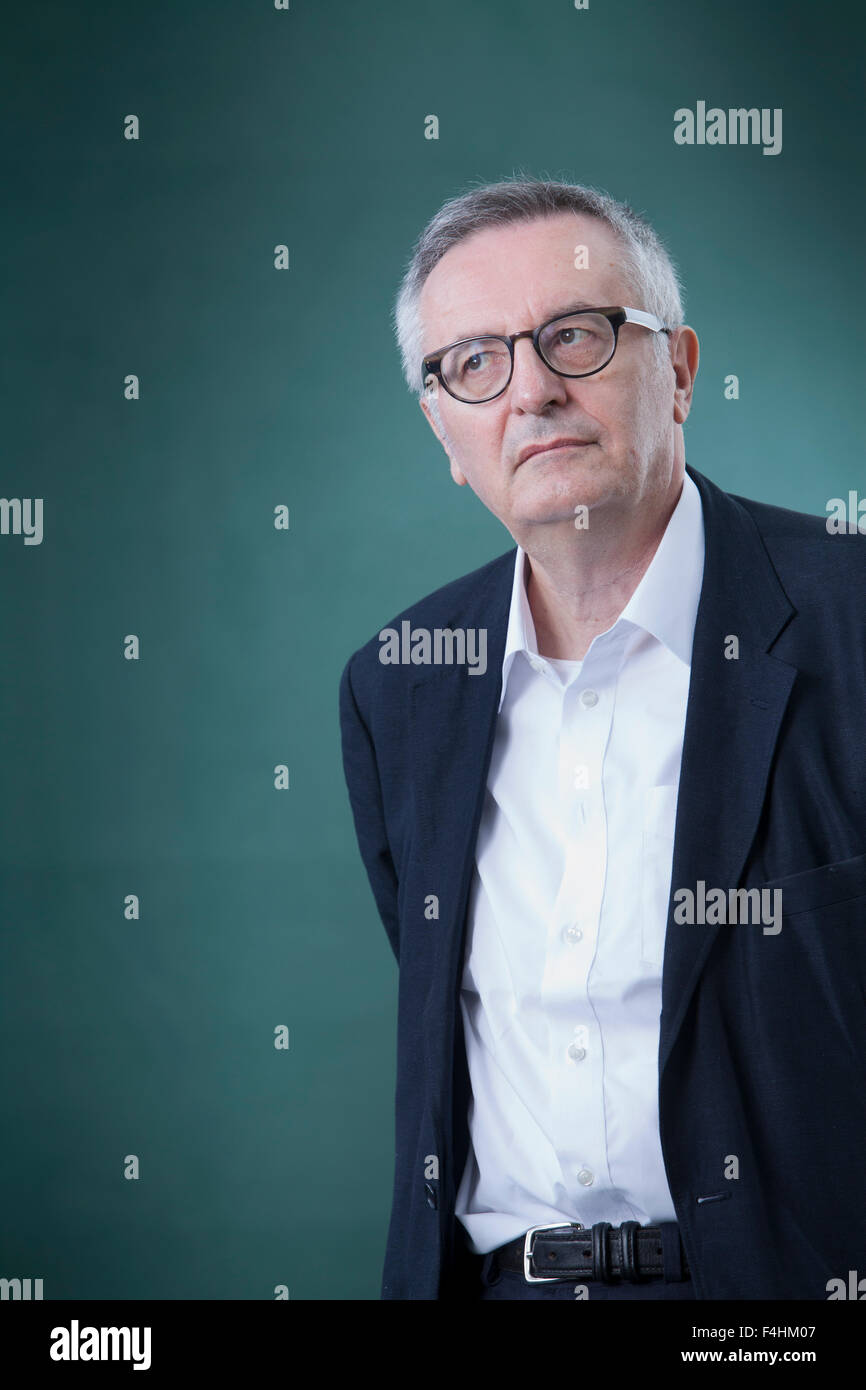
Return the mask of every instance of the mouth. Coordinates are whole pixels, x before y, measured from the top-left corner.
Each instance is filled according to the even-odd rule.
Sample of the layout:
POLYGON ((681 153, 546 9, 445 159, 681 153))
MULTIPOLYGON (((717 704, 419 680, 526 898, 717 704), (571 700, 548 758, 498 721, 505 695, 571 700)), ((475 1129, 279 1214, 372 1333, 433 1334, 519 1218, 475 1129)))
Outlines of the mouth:
POLYGON ((585 449, 591 446, 596 442, 574 439, 550 441, 552 443, 535 446, 529 446, 518 458, 518 466, 537 456, 544 455, 568 449, 585 449))

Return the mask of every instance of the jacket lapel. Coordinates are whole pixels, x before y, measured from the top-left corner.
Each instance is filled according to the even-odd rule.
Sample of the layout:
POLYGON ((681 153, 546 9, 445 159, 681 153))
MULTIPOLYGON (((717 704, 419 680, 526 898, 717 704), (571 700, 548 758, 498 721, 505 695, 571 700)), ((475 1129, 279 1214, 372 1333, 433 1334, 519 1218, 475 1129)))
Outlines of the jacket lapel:
POLYGON ((703 582, 695 629, 676 822, 669 907, 663 967, 659 1068, 663 1072, 697 981, 720 927, 673 923, 673 893, 679 888, 695 889, 700 879, 709 889, 737 887, 754 838, 765 797, 772 756, 797 669, 769 655, 768 650, 793 613, 752 518, 738 502, 690 467, 702 500, 706 544, 703 582), (724 652, 732 637, 738 638, 739 658, 727 659, 724 652))
POLYGON ((430 976, 423 1033, 431 1066, 450 1066, 455 1015, 458 1001, 464 951, 466 907, 493 743, 516 552, 513 548, 492 565, 483 585, 469 603, 439 612, 429 620, 435 626, 455 629, 484 628, 487 632, 487 664, 484 674, 470 674, 467 666, 439 665, 419 667, 410 687, 411 746, 419 751, 412 772, 414 804, 420 859, 429 880, 425 892, 439 897, 439 919, 435 929, 436 965, 430 976))

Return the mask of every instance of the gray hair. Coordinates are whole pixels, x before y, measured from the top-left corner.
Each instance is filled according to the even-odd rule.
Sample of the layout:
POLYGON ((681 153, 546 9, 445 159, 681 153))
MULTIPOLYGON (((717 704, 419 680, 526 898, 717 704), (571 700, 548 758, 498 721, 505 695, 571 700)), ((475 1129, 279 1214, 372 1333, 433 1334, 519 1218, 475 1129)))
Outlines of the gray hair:
MULTIPOLYGON (((653 227, 630 206, 588 186, 520 177, 480 186, 447 201, 425 227, 415 245, 395 301, 393 321, 402 360, 403 373, 410 391, 422 396, 421 370, 423 331, 419 306, 421 292, 429 274, 450 248, 481 229, 536 219, 567 211, 594 217, 606 224, 617 237, 622 247, 622 264, 632 288, 642 302, 632 306, 653 313, 672 329, 683 323, 682 287, 675 265, 653 227)), ((660 359, 669 357, 667 335, 652 334, 653 342, 660 359)))

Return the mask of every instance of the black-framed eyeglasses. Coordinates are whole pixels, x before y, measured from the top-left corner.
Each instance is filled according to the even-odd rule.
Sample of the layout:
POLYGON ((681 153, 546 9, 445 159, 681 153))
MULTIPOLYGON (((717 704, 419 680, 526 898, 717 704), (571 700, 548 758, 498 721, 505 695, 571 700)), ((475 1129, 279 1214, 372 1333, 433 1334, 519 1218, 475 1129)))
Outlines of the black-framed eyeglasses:
POLYGON ((514 345, 520 338, 530 338, 541 360, 555 373, 564 377, 585 377, 599 372, 610 362, 616 350, 619 330, 625 322, 636 323, 653 331, 669 334, 672 330, 651 313, 622 306, 581 309, 556 316, 538 327, 507 335, 481 335, 453 343, 425 357, 422 364, 422 387, 428 389, 432 379, 438 379, 453 398, 464 403, 484 403, 505 392, 512 378, 514 366, 514 345))

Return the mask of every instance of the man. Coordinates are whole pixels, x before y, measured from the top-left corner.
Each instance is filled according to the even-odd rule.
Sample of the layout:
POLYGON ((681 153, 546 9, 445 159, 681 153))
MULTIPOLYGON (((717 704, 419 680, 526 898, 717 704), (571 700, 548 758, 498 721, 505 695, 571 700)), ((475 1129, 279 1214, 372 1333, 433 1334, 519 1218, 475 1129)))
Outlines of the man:
POLYGON ((445 205, 418 241, 395 314, 406 378, 449 458, 453 481, 470 487, 516 540, 517 548, 415 604, 351 657, 339 691, 345 771, 361 854, 400 971, 395 1186, 382 1289, 384 1299, 822 1299, 854 1269, 866 1277, 866 640, 866 541, 858 534, 830 535, 823 520, 727 494, 686 463, 683 433, 698 364, 697 335, 684 324, 676 273, 654 231, 626 206, 580 186, 519 180, 477 189, 445 205))

